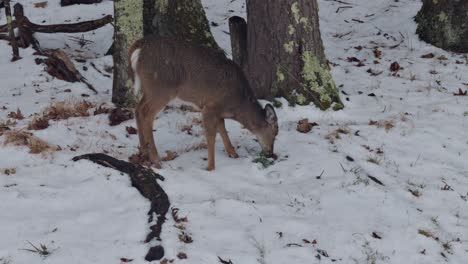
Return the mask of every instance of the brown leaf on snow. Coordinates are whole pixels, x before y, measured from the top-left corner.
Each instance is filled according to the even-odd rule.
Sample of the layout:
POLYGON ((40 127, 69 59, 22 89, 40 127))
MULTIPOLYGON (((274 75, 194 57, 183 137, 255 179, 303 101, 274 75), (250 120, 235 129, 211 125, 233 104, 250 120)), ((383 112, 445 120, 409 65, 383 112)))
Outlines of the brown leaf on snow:
POLYGON ((120 258, 120 261, 126 263, 131 262, 134 260, 132 259, 124 258, 120 258))
POLYGON ((49 127, 49 120, 45 117, 36 117, 31 121, 29 123, 27 129, 30 130, 41 130, 45 129, 49 127))
POLYGON ((302 133, 306 133, 310 132, 313 127, 318 125, 318 124, 314 122, 315 123, 310 123, 308 119, 306 117, 305 119, 299 120, 296 128, 298 132, 302 133))
POLYGON ((48 2, 46 1, 42 2, 40 2, 34 3, 34 7, 37 8, 45 8, 47 6, 48 2))
POLYGON ((178 258, 181 259, 187 259, 187 254, 183 252, 179 252, 177 255, 178 258))
POLYGON ((178 156, 179 155, 175 152, 171 151, 166 151, 166 156, 160 159, 163 161, 171 161, 177 158, 178 156))
POLYGON ((56 151, 61 150, 59 146, 53 145, 35 136, 31 133, 22 131, 9 131, 5 133, 5 139, 4 144, 6 145, 10 144, 18 146, 26 146, 30 149, 30 153, 34 154, 46 152, 52 152, 56 151))
POLYGON ((18 107, 16 112, 10 112, 8 115, 9 118, 20 120, 24 119, 24 117, 20 109, 18 107))
POLYGON ((137 129, 131 126, 126 126, 126 130, 128 134, 137 134, 137 129))
POLYGON ((376 47, 377 48, 374 48, 373 52, 375 57, 378 59, 380 59, 382 54, 382 51, 380 50, 376 47))
POLYGON ((110 113, 109 117, 110 125, 113 126, 119 125, 121 123, 125 121, 129 120, 133 118, 133 112, 128 109, 118 108, 114 108, 110 113))
POLYGON ((427 53, 429 54, 425 54, 421 56, 421 58, 430 59, 435 57, 436 56, 432 53, 427 53))
POLYGON ((390 66, 390 71, 395 72, 399 71, 401 68, 399 64, 397 63, 399 62, 393 62, 390 66))

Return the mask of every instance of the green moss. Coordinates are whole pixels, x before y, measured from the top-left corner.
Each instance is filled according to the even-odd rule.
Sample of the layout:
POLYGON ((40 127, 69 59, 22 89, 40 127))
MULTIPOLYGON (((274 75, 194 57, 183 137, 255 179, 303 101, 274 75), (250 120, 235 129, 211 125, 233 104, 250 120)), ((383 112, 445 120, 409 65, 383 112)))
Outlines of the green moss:
POLYGON ((157 9, 160 13, 164 13, 163 14, 167 12, 168 6, 168 1, 170 0, 156 0, 155 3, 156 11, 157 9))
POLYGON ((293 15, 294 19, 297 25, 299 23, 300 19, 300 11, 299 9, 298 4, 299 3, 295 2, 291 5, 291 11, 293 15))
POLYGON ((305 51, 302 56, 303 64, 302 76, 305 82, 306 88, 310 90, 314 94, 318 95, 319 98, 315 98, 316 104, 318 103, 321 108, 324 109, 329 108, 333 102, 341 103, 339 100, 338 90, 335 84, 331 74, 327 68, 327 67, 321 64, 318 59, 313 53, 309 51, 305 51))
MULTIPOLYGON (((294 20, 296 24, 302 24, 305 30, 311 30, 312 28, 309 22, 309 19, 306 17, 301 16, 300 10, 299 6, 297 2, 294 2, 291 6, 291 11, 293 15, 294 20)), ((291 32, 291 26, 289 29, 289 32, 291 32)), ((293 31, 292 35, 294 33, 293 31)))
POLYGON ((294 50, 295 45, 294 41, 289 41, 289 42, 284 44, 283 46, 286 52, 290 54, 292 54, 294 50))
POLYGON ((341 110, 345 107, 344 106, 343 103, 339 102, 340 103, 335 103, 333 104, 332 109, 336 111, 341 110))
POLYGON ((272 101, 272 105, 276 108, 281 108, 283 104, 278 100, 277 99, 273 99, 272 101))
POLYGON ((293 35, 295 32, 295 27, 293 25, 289 25, 288 27, 288 31, 289 35, 293 35))
POLYGON ((281 70, 280 66, 277 66, 277 71, 276 73, 277 77, 277 81, 280 82, 284 81, 285 80, 285 76, 284 74, 281 70))
POLYGON ((115 25, 118 31, 124 34, 128 43, 130 44, 143 36, 143 1, 124 0, 114 1, 115 14, 116 20, 115 19, 116 24, 115 25))
POLYGON ((275 159, 266 157, 262 152, 258 157, 253 160, 254 163, 258 163, 262 165, 263 168, 266 168, 274 164, 274 160, 275 159))

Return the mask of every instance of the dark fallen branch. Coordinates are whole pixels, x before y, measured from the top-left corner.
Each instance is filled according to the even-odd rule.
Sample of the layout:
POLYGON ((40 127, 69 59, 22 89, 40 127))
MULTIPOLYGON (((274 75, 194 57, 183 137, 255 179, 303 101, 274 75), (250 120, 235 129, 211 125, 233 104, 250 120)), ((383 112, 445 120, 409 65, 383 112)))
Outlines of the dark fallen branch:
POLYGON ((37 58, 35 63, 43 63, 47 66, 46 70, 50 75, 62 80, 70 82, 82 82, 91 90, 96 94, 98 93, 97 91, 76 68, 73 63, 68 57, 64 51, 60 50, 56 50, 52 51, 42 51, 38 54, 48 57, 45 59, 37 58))
POLYGON ((76 23, 64 24, 40 25, 33 23, 29 21, 31 30, 34 32, 45 33, 77 33, 90 31, 95 30, 104 26, 107 24, 111 23, 113 19, 112 15, 108 15, 100 19, 76 23))
POLYGON ((0 34, 0 40, 5 40, 9 41, 10 39, 8 35, 6 34, 0 34))
MULTIPOLYGON (((8 32, 8 24, 4 24, 6 25, 0 25, 0 33, 4 33, 8 32)), ((12 21, 12 27, 15 28, 17 27, 16 21, 12 21)))
MULTIPOLYGON (((168 196, 158 183, 157 180, 165 180, 161 175, 157 174, 152 170, 139 165, 136 165, 125 161, 119 160, 107 155, 99 153, 78 156, 73 158, 73 162, 84 159, 89 160, 100 165, 118 170, 129 175, 132 184, 143 196, 151 201, 151 207, 148 213, 149 223, 153 222, 154 215, 157 215, 156 223, 150 227, 151 231, 147 236, 145 242, 147 243, 155 239, 161 242, 160 233, 161 235, 162 226, 166 219, 165 216, 169 209, 170 203, 168 196)), ((161 245, 157 245, 150 248, 144 259, 148 261, 159 260, 164 256, 164 249, 161 245)))
POLYGON ((101 0, 61 0, 60 3, 62 7, 76 4, 93 4, 100 3, 103 1, 101 0))

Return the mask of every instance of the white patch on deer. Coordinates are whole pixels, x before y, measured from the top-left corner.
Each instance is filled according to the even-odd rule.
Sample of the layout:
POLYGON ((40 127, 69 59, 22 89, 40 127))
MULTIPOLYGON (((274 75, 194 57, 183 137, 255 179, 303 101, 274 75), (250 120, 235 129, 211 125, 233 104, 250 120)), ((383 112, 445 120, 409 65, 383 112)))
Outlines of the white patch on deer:
POLYGON ((132 53, 131 58, 131 66, 133 71, 134 77, 134 87, 133 85, 134 90, 134 94, 137 98, 140 97, 141 91, 141 80, 137 71, 137 65, 139 58, 141 50, 142 49, 137 49, 132 53))

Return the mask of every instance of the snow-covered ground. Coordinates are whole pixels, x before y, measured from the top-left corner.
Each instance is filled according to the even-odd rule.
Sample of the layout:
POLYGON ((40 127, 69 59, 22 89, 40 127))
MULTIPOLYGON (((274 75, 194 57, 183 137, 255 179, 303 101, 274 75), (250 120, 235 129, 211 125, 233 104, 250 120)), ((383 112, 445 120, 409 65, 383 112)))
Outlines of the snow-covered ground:
MULTIPOLYGON (((347 0, 345 4, 335 1, 319 0, 322 36, 335 80, 341 87, 345 110, 321 112, 313 106, 288 107, 286 101, 277 111, 280 127, 275 150, 279 157, 275 164, 265 169, 252 162, 260 150, 252 135, 234 122, 227 123, 233 144, 238 147, 239 159, 228 159, 219 137, 216 146, 217 170, 212 172, 205 171, 207 150, 197 148, 204 140, 198 114, 171 108, 160 114, 155 124, 155 138, 160 152, 176 151, 179 157, 164 164, 158 172, 167 178, 162 184, 181 216, 187 216, 186 231, 194 241, 187 244, 179 240, 180 231, 171 216, 163 227, 162 237, 167 259, 175 259, 176 263, 220 263, 218 256, 235 264, 269 263, 467 263, 468 250, 468 97, 452 95, 459 89, 468 90, 468 59, 466 55, 449 53, 417 40, 413 18, 422 3, 416 0, 347 0), (304 118, 319 124, 305 135, 296 131, 297 121, 304 118), (393 77, 389 67, 395 61, 403 68, 393 77), (363 62, 361 67, 347 59, 353 57, 363 62), (181 251, 189 257, 182 261, 176 257, 181 251), (381 51, 381 59, 374 56, 374 47, 381 51), (435 58, 420 58, 432 52, 435 58)), ((30 132, 52 144, 59 145, 63 150, 48 154, 30 154, 26 147, 3 145, 4 135, 0 140, 0 264, 37 263, 120 263, 122 258, 133 259, 132 263, 145 263, 143 258, 149 246, 143 242, 149 227, 146 214, 150 204, 130 185, 129 177, 86 161, 72 162, 71 157, 84 153, 105 151, 124 160, 137 151, 138 136, 126 134, 125 126, 136 126, 134 119, 112 128, 105 114, 90 116, 51 122, 48 129, 30 132), (32 249, 32 245, 45 245, 51 254, 46 257, 24 249, 32 249), (5 169, 15 169, 17 173, 6 175, 5 169)), ((82 84, 72 84, 50 78, 41 65, 36 65, 32 49, 20 50, 23 60, 10 63, 10 48, 5 41, 0 41, 0 122, 7 122, 9 113, 19 108, 25 117, 12 128, 25 129, 32 116, 55 101, 79 101, 85 93, 85 99, 98 104, 109 103, 112 80, 96 71, 91 63, 101 70, 112 65, 112 57, 99 57, 76 65, 100 93, 96 97, 82 84)), ((97 5, 59 7, 57 1, 49 1, 46 9, 34 8, 32 0, 24 0, 26 15, 35 22, 55 23, 81 21, 112 13, 112 0, 97 5)), ((203 0, 209 19, 219 24, 213 31, 221 46, 229 51, 227 20, 233 14, 245 16, 245 7, 242 0, 203 0)), ((84 37, 95 42, 86 46, 87 52, 104 53, 111 42, 112 27, 108 26, 84 37)), ((60 36, 41 34, 39 38, 44 47, 62 47, 73 44, 68 33, 60 36)), ((1 14, 0 25, 6 22, 1 14)))

